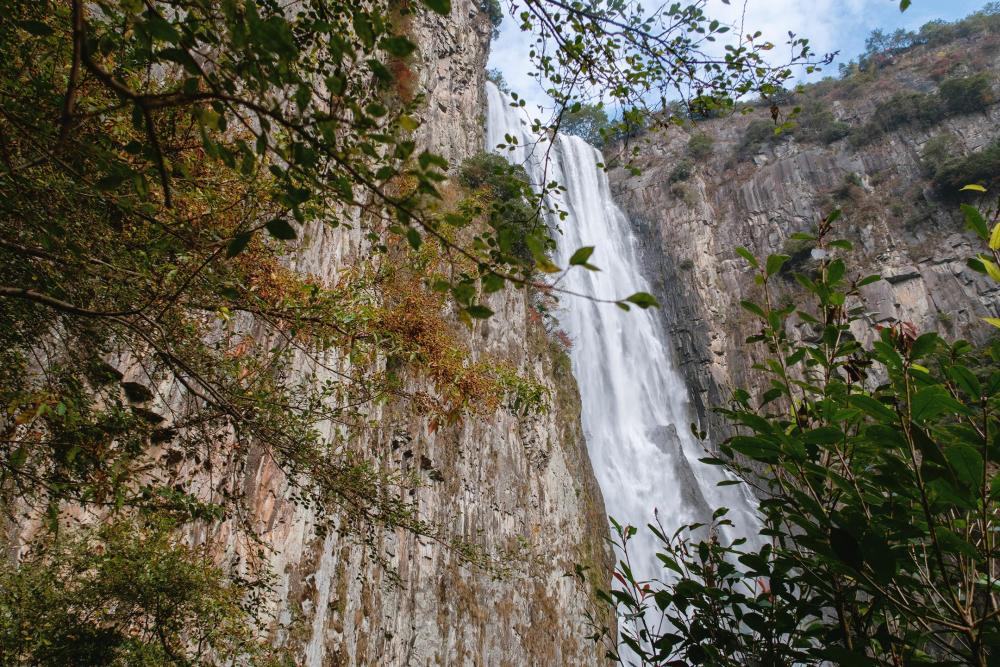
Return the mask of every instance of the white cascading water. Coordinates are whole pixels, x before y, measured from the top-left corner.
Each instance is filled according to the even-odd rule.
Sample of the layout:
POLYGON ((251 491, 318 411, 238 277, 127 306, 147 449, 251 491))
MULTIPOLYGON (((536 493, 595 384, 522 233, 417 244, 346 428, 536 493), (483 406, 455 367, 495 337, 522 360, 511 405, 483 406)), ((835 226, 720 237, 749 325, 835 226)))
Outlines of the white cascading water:
MULTIPOLYGON (((611 304, 571 296, 562 298, 559 320, 573 341, 570 354, 582 401, 582 422, 592 465, 603 494, 608 514, 623 524, 628 523, 640 529, 630 548, 635 575, 647 579, 662 576, 655 554, 657 543, 644 525, 653 521, 654 507, 668 535, 682 525, 710 520, 713 509, 727 506, 739 535, 757 535, 755 503, 743 486, 717 486, 724 473, 697 460, 706 456, 702 445, 691 433, 688 391, 665 344, 668 335, 655 313, 634 307, 627 313, 611 304)), ((573 267, 558 284, 568 290, 597 298, 622 298, 638 291, 649 292, 649 285, 642 276, 629 221, 613 200, 606 173, 596 165, 604 160, 599 151, 578 137, 558 135, 552 144, 531 133, 522 109, 510 107, 510 99, 488 82, 487 148, 493 151, 509 135, 517 139, 517 149, 501 151, 512 163, 524 165, 533 183, 556 181, 566 188, 558 203, 569 214, 563 221, 551 220, 550 226, 558 229, 555 263, 565 267, 571 254, 583 245, 596 247, 589 262, 601 268, 598 272, 573 267)))

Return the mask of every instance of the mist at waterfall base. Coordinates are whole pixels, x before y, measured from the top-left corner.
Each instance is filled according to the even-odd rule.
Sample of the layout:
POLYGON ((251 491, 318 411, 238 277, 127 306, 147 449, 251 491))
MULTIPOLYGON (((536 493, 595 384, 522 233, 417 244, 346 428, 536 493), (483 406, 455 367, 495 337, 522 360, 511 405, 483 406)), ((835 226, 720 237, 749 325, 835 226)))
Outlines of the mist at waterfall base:
MULTIPOLYGON (((727 506, 736 531, 719 537, 756 536, 759 526, 752 497, 742 485, 716 486, 725 477, 722 469, 699 462, 706 456, 703 446, 691 433, 688 391, 667 347, 667 333, 654 312, 632 308, 628 313, 612 304, 563 295, 557 318, 572 340, 570 355, 582 402, 582 423, 594 472, 604 496, 607 513, 621 524, 632 524, 640 530, 630 543, 633 573, 642 580, 662 577, 655 538, 644 526, 654 520, 654 507, 668 535, 684 524, 710 521, 713 509, 727 506)), ((570 291, 599 298, 621 298, 650 288, 642 276, 629 221, 613 201, 607 176, 597 165, 604 162, 601 153, 579 137, 558 135, 551 144, 532 133, 523 109, 515 107, 492 83, 488 83, 487 148, 526 168, 533 184, 555 181, 565 187, 557 203, 569 215, 561 221, 554 214, 549 222, 557 244, 554 263, 565 268, 572 253, 583 245, 596 247, 589 261, 601 271, 573 267, 558 284, 570 291), (496 151, 499 144, 508 144, 505 134, 517 139, 516 149, 496 151)))

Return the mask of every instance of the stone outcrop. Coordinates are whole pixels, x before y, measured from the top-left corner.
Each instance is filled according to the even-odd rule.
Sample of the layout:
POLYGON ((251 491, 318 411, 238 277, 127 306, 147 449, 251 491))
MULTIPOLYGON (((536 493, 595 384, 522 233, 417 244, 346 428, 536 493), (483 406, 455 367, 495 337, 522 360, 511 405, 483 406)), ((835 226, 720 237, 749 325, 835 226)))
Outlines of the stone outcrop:
MULTIPOLYGON (((904 126, 860 147, 845 138, 831 144, 803 142, 792 131, 790 138, 768 142, 748 156, 743 139, 747 126, 756 119, 771 119, 766 106, 749 115, 703 121, 644 139, 637 177, 619 169, 611 175, 620 204, 629 213, 651 278, 692 396, 693 412, 717 439, 727 436, 723 423, 712 415, 711 407, 723 404, 734 387, 755 387, 744 339, 757 332, 752 317, 739 306, 741 299, 758 298, 750 270, 733 250, 742 245, 759 256, 775 253, 791 254, 801 269, 808 266, 810 254, 788 239, 792 233, 813 230, 820 219, 836 207, 844 212, 834 231, 855 244, 849 263, 852 270, 881 275, 886 279, 864 289, 873 322, 895 320, 914 323, 918 330, 937 330, 947 337, 983 340, 992 333, 980 318, 998 314, 997 287, 966 266, 966 260, 982 249, 964 226, 957 204, 936 192, 920 160, 926 141, 943 134, 950 137, 952 155, 978 150, 1000 136, 1000 105, 981 113, 952 115, 933 127, 904 126), (694 133, 713 138, 712 155, 692 161, 687 144, 694 133), (696 163, 689 179, 671 172, 683 159, 696 163)), ((839 120, 857 129, 870 118, 878 103, 903 90, 935 91, 936 82, 922 72, 966 49, 988 59, 984 67, 996 77, 996 51, 959 42, 943 52, 915 51, 880 72, 878 78, 849 90, 844 86, 809 91, 839 120)), ((789 294, 797 287, 789 277, 783 284, 789 294)), ((963 75, 960 64, 952 75, 963 75)))

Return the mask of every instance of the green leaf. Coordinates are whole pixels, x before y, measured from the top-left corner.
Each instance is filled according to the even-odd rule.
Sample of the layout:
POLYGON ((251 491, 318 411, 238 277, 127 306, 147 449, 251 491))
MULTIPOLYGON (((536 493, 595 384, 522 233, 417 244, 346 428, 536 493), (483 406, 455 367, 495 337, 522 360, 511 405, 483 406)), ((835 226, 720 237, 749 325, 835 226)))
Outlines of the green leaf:
POLYGON ((766 264, 766 272, 768 276, 775 275, 790 258, 788 255, 775 254, 767 257, 766 264))
POLYGON ((279 218, 274 218, 266 224, 266 228, 270 235, 275 238, 281 240, 290 240, 295 239, 297 235, 295 230, 286 220, 279 218))
POLYGON ((28 454, 28 449, 24 446, 19 446, 11 456, 9 463, 10 467, 14 468, 15 470, 23 466, 27 460, 28 454))
POLYGON ((857 541, 851 533, 839 527, 832 527, 830 531, 830 540, 831 546, 834 552, 839 559, 856 570, 860 570, 863 564, 863 554, 857 541))
POLYGON ((978 402, 982 395, 982 387, 978 379, 972 371, 965 367, 960 365, 952 365, 947 370, 947 374, 957 386, 969 396, 978 402))
POLYGON ((870 275, 862 279, 857 282, 857 287, 862 287, 879 281, 882 279, 881 276, 876 274, 877 275, 870 275))
POLYGON ((410 40, 404 36, 398 35, 384 38, 381 42, 380 46, 391 55, 396 57, 403 58, 409 55, 416 49, 416 45, 410 40))
POLYGON ((812 444, 832 444, 842 441, 844 436, 843 432, 837 426, 824 426, 805 433, 805 442, 812 444))
POLYGON ((980 211, 976 208, 967 204, 962 204, 960 207, 964 215, 967 228, 975 232, 981 239, 986 240, 989 236, 989 231, 988 226, 980 211))
POLYGON ((845 263, 840 259, 835 259, 828 267, 827 282, 831 285, 838 283, 843 277, 846 271, 845 263))
POLYGON ((848 400, 851 404, 883 422, 888 423, 893 423, 896 418, 896 414, 884 404, 869 396, 860 394, 850 395, 848 400))
POLYGON ((629 302, 643 309, 647 309, 651 307, 659 307, 659 303, 654 296, 645 292, 637 292, 625 298, 625 301, 629 302))
POLYGON ((488 293, 492 293, 498 291, 503 288, 505 281, 503 277, 495 273, 490 273, 484 276, 483 276, 481 281, 484 291, 488 293))
POLYGON ((424 150, 418 157, 418 163, 421 169, 426 170, 431 166, 436 166, 443 170, 447 170, 449 165, 448 160, 439 155, 424 150))
POLYGON ((971 559, 978 559, 980 555, 974 546, 957 534, 952 531, 945 528, 938 528, 935 532, 939 542, 945 552, 961 555, 971 559))
POLYGON ((406 232, 406 237, 409 243, 414 250, 419 250, 422 244, 422 239, 420 234, 418 230, 412 227, 409 227, 406 232))
POLYGON ((18 22, 18 26, 30 34, 40 37, 52 35, 54 31, 51 27, 41 22, 33 20, 26 20, 18 22))
POLYGON ((926 421, 943 414, 959 412, 962 408, 961 404, 957 403, 942 385, 931 385, 920 390, 912 397, 911 408, 911 414, 914 421, 926 421))
POLYGON ((252 232, 246 232, 236 235, 229 244, 226 253, 227 258, 232 258, 243 252, 252 238, 252 232))
POLYGON ((757 260, 750 251, 743 247, 737 247, 735 250, 736 253, 743 258, 754 268, 759 268, 759 264, 757 260))
POLYGON ((399 125, 403 130, 411 132, 419 128, 420 122, 411 115, 405 114, 399 117, 399 125))
POLYGON ((451 4, 450 0, 422 0, 423 3, 433 11, 441 15, 446 16, 450 14, 451 8, 451 4))
POLYGON ((495 313, 491 309, 485 306, 477 304, 478 305, 471 305, 465 308, 465 310, 472 318, 479 319, 486 319, 492 316, 495 313))
POLYGON ((594 246, 586 246, 577 249, 569 259, 569 264, 572 266, 577 266, 586 265, 590 257, 594 251, 594 246))
POLYGON ((755 302, 744 300, 739 303, 744 309, 763 319, 766 319, 766 314, 755 302))
POLYGON ((984 470, 984 463, 980 454, 971 446, 957 444, 949 447, 945 452, 945 457, 959 480, 969 488, 977 488, 982 482, 982 477, 984 470))
POLYGON ((99 179, 95 184, 96 188, 103 191, 109 191, 117 188, 126 180, 126 174, 121 172, 115 171, 99 179))
POLYGON ((960 191, 974 191, 983 193, 988 192, 986 188, 978 184, 967 184, 960 189, 960 191))
POLYGON ((933 332, 928 332, 918 337, 911 347, 910 355, 911 359, 919 359, 924 357, 933 351, 940 339, 937 333, 933 332))

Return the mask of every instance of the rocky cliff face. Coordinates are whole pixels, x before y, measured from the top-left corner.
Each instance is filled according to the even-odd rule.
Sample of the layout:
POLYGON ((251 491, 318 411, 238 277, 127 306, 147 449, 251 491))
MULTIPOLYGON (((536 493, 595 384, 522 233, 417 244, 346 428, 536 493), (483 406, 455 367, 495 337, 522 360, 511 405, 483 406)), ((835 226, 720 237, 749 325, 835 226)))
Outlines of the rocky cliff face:
MULTIPOLYGON (((529 317, 525 293, 510 291, 494 295, 492 319, 463 334, 474 355, 491 354, 535 378, 549 390, 548 411, 525 418, 501 411, 434 430, 427 417, 403 402, 384 406, 373 418, 379 427, 352 445, 374 454, 382 466, 420 476, 426 484, 415 493, 422 516, 487 552, 519 554, 499 573, 464 564, 459 554, 437 542, 408 534, 374 535, 367 546, 333 533, 321 538, 310 516, 282 498, 282 485, 264 463, 247 482, 258 496, 262 522, 271 527, 267 540, 275 550, 271 565, 279 575, 279 640, 298 649, 305 665, 598 665, 598 648, 587 639, 586 614, 592 602, 589 587, 571 576, 574 563, 590 563, 596 572, 608 572, 602 499, 592 475, 580 426, 576 387, 562 350, 529 317)), ((412 33, 421 47, 414 68, 428 97, 420 129, 422 143, 455 163, 483 149, 484 74, 491 27, 475 0, 456 0, 450 18, 426 14, 414 19, 412 33)), ((296 265, 305 270, 333 275, 357 253, 361 241, 342 231, 319 230, 302 251, 296 265)))
MULTIPOLYGON (((809 252, 788 239, 793 232, 809 231, 835 207, 844 210, 835 230, 856 245, 848 263, 854 272, 878 273, 887 279, 865 288, 872 322, 899 320, 955 338, 983 339, 991 333, 979 318, 998 314, 997 289, 964 264, 980 248, 965 229, 956 204, 935 191, 920 157, 932 137, 947 144, 950 155, 962 155, 986 146, 1000 134, 1000 107, 992 106, 984 113, 952 114, 930 127, 906 125, 862 145, 846 137, 829 144, 801 140, 793 129, 790 137, 746 147, 749 123, 771 118, 766 107, 748 115, 705 121, 647 140, 639 165, 644 171, 638 178, 619 170, 611 178, 620 201, 629 213, 644 250, 647 271, 653 282, 693 399, 692 415, 708 425, 716 441, 727 434, 724 426, 711 415, 711 406, 723 404, 734 387, 754 387, 743 339, 755 333, 753 320, 738 304, 744 298, 758 298, 748 267, 732 250, 743 245, 759 256, 774 253, 790 254, 801 270, 810 263, 809 252), (696 133, 711 137, 711 155, 692 159, 689 141, 696 133), (690 176, 675 168, 685 160, 690 164, 690 176)), ((989 73, 996 88, 997 50, 972 38, 938 49, 916 49, 867 80, 823 84, 795 100, 796 105, 818 100, 838 121, 860 129, 880 103, 899 91, 935 92, 944 66, 948 77, 966 74, 970 65, 989 73)), ((792 294, 795 282, 788 280, 787 291, 792 294)))
MULTIPOLYGON (((252 451, 245 465, 236 465, 222 452, 213 463, 214 476, 183 465, 169 474, 200 479, 208 495, 227 484, 251 497, 252 521, 262 538, 263 546, 249 545, 225 524, 214 537, 229 563, 265 562, 274 574, 273 641, 290 648, 302 665, 476 665, 603 665, 585 622, 592 605, 591 586, 572 575, 575 563, 585 564, 601 583, 611 568, 603 538, 607 532, 602 498, 593 477, 579 423, 579 398, 565 353, 530 317, 526 292, 510 290, 493 295, 490 305, 497 315, 469 330, 452 321, 454 331, 475 359, 485 354, 502 361, 545 386, 547 409, 525 417, 506 410, 464 417, 457 424, 440 426, 403 399, 369 407, 366 430, 343 433, 331 425, 329 437, 384 471, 419 478, 422 485, 410 492, 422 519, 460 540, 476 553, 506 555, 505 561, 488 568, 469 563, 468 553, 402 530, 394 532, 346 530, 345 518, 327 531, 313 511, 291 502, 292 491, 270 457, 252 451)), ((453 0, 450 18, 426 14, 413 17, 410 30, 420 49, 411 67, 427 97, 418 140, 455 163, 483 149, 484 76, 491 26, 475 0, 453 0)), ((366 256, 366 243, 359 230, 316 225, 307 229, 291 263, 297 269, 328 281, 366 256)), ((169 397, 148 409, 163 415, 183 412, 184 392, 180 387, 158 386, 133 358, 112 359, 128 383, 147 386, 145 394, 169 397)), ((320 363, 300 354, 286 371, 319 382, 350 371, 349 361, 332 353, 320 363)), ((403 394, 434 390, 428 381, 403 369, 403 394)))

